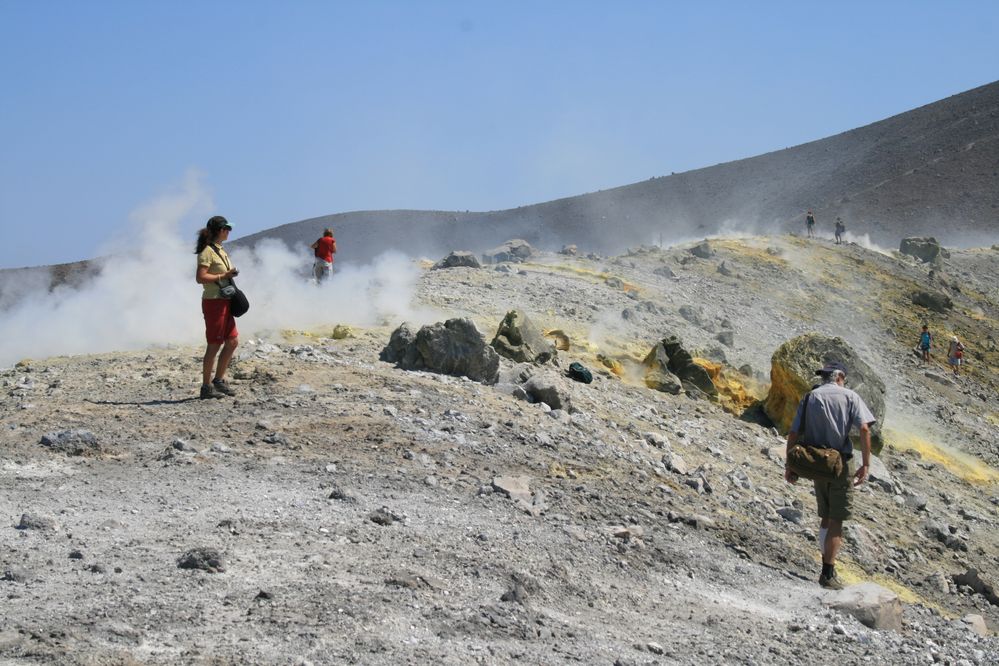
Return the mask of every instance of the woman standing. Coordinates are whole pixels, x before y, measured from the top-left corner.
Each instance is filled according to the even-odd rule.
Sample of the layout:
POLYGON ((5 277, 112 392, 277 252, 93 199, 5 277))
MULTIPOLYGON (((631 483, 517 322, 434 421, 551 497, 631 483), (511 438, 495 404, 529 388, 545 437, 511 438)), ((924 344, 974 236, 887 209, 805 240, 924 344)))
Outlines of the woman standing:
POLYGON ((959 375, 959 370, 962 363, 964 347, 957 336, 955 334, 951 339, 948 350, 948 361, 952 368, 955 376, 959 375))
POLYGON ((202 310, 205 322, 207 346, 203 361, 203 381, 200 392, 200 399, 217 398, 236 395, 234 391, 225 380, 225 373, 238 344, 238 333, 235 321, 230 309, 230 301, 220 293, 220 287, 225 286, 230 278, 238 275, 221 243, 227 240, 232 227, 223 216, 213 216, 199 232, 195 253, 198 255, 196 275, 196 283, 203 285, 202 310))

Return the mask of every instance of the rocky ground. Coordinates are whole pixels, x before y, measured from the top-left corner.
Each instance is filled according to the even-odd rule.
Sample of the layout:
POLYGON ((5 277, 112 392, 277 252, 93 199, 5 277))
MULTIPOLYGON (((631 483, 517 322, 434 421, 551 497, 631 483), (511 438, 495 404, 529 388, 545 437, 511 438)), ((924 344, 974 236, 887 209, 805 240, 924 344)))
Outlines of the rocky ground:
MULTIPOLYGON (((540 255, 521 264, 425 271, 417 298, 446 317, 471 317, 489 340, 507 309, 521 308, 544 327, 561 329, 572 343, 558 363, 580 361, 594 372, 593 384, 565 383, 573 411, 518 400, 508 390, 457 377, 401 370, 377 359, 397 321, 336 340, 328 329, 244 338, 233 371, 234 401, 196 400, 201 348, 28 360, 0 374, 0 507, 8 525, 0 529, 0 658, 11 663, 621 663, 799 663, 803 661, 981 664, 999 661, 999 590, 992 585, 999 567, 999 402, 996 385, 999 251, 958 251, 932 269, 909 258, 787 237, 712 240, 706 248, 639 248, 617 258, 540 255), (770 356, 784 340, 809 331, 844 337, 887 384, 886 444, 876 480, 860 489, 860 513, 849 529, 840 572, 849 583, 878 583, 903 601, 901 630, 873 629, 833 606, 841 596, 819 589, 813 493, 782 480, 783 438, 755 412, 647 389, 631 371, 659 338, 677 333, 697 355, 723 364, 731 381, 759 399, 766 394, 770 356), (969 348, 967 373, 955 379, 938 362, 924 368, 911 351, 925 319, 939 338, 958 332, 969 348), (936 313, 911 304, 910 292, 923 286, 952 297, 952 308, 936 313)), ((518 370, 504 359, 504 379, 518 370)))

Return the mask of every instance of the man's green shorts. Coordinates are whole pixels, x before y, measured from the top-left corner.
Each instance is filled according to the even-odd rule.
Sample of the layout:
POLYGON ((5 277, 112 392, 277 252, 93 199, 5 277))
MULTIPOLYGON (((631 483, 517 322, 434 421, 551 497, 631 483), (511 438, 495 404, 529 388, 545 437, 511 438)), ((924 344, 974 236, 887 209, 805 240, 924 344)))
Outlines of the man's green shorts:
POLYGON ((854 491, 852 480, 855 467, 852 460, 844 463, 842 473, 837 479, 830 481, 814 481, 814 486, 819 518, 828 518, 836 520, 845 520, 850 518, 852 514, 854 491))

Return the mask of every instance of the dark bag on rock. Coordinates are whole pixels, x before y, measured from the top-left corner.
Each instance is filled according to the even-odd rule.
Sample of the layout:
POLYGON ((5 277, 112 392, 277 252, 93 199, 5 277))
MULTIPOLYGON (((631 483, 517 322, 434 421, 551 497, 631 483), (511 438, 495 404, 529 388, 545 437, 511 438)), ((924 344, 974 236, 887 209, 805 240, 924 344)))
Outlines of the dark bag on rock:
MULTIPOLYGON (((839 451, 831 448, 813 446, 801 441, 792 446, 787 453, 787 463, 792 472, 803 478, 819 481, 830 481, 839 478, 843 471, 843 460, 839 451)), ((807 394, 803 405, 799 436, 804 437, 808 402, 807 394)))
POLYGON ((237 287, 234 281, 230 279, 228 285, 219 288, 220 294, 230 301, 230 310, 234 317, 240 317, 248 311, 249 307, 248 299, 242 290, 237 287))
POLYGON ((593 377, 591 371, 578 362, 574 362, 569 365, 568 376, 573 380, 588 384, 592 382, 593 377))

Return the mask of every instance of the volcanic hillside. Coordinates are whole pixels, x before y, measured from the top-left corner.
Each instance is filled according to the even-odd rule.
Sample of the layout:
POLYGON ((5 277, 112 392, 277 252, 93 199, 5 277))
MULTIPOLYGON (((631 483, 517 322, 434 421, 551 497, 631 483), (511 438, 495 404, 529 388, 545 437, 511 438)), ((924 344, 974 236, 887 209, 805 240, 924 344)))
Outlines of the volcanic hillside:
MULTIPOLYGON (((277 238, 292 246, 312 243, 327 225, 335 228, 342 261, 362 263, 391 248, 412 256, 430 256, 459 247, 482 251, 509 238, 520 237, 542 248, 557 249, 563 243, 575 243, 592 251, 617 253, 630 245, 702 237, 732 230, 755 230, 769 233, 803 229, 803 214, 810 207, 818 217, 818 232, 830 235, 835 217, 842 216, 850 233, 896 248, 901 238, 921 235, 936 236, 949 247, 991 244, 999 234, 999 81, 827 139, 754 157, 593 193, 501 211, 477 212, 400 210, 347 212, 286 224, 234 240, 232 246, 249 246, 267 238, 277 238)), ((23 284, 77 284, 87 278, 89 261, 59 266, 0 270, 0 308, 23 296, 23 284)))
MULTIPOLYGON (((832 663, 999 663, 999 395, 999 290, 999 249, 955 250, 931 266, 901 255, 783 235, 719 240, 670 248, 638 247, 616 257, 534 254, 521 263, 418 271, 414 300, 437 321, 468 317, 489 342, 507 311, 518 307, 561 345, 556 364, 501 361, 497 384, 399 367, 379 359, 399 321, 364 327, 335 317, 308 330, 269 331, 255 319, 275 304, 257 301, 240 323, 241 341, 231 373, 236 399, 197 400, 203 346, 181 346, 87 356, 27 359, 0 373, 0 509, 6 526, 0 526, 0 661, 10 663, 124 664, 225 663, 409 663, 798 664, 822 658, 832 663), (756 401, 768 393, 774 350, 804 334, 841 337, 885 384, 884 448, 859 496, 838 567, 846 583, 869 585, 836 594, 819 589, 815 507, 810 484, 783 481, 784 437, 761 415, 756 401), (643 379, 642 362, 657 342, 674 334, 711 376, 717 399, 697 389, 675 394, 654 389, 643 379), (941 343, 953 333, 965 340, 967 364, 957 378, 941 363, 941 343), (924 365, 912 350, 924 320, 938 338, 933 361, 924 365), (878 591, 877 613, 865 612, 849 600, 858 589, 878 591), (573 382, 563 375, 573 360, 593 370, 592 384, 573 382), (936 310, 913 304, 928 290, 936 310)), ((316 304, 349 285, 344 271, 322 286, 302 284, 316 304)))
POLYGON ((992 243, 999 234, 999 81, 833 137, 759 156, 565 199, 494 212, 386 211, 340 213, 285 225, 239 239, 236 244, 252 244, 264 238, 280 238, 289 244, 312 243, 325 226, 334 226, 345 260, 364 261, 391 247, 409 254, 431 254, 458 247, 483 250, 508 238, 520 237, 544 248, 556 249, 564 242, 603 252, 618 252, 630 245, 655 242, 661 235, 668 241, 711 235, 734 228, 779 232, 803 229, 804 212, 811 208, 817 216, 819 231, 830 235, 836 216, 842 217, 849 231, 894 248, 903 237, 936 236, 949 247, 992 243))

